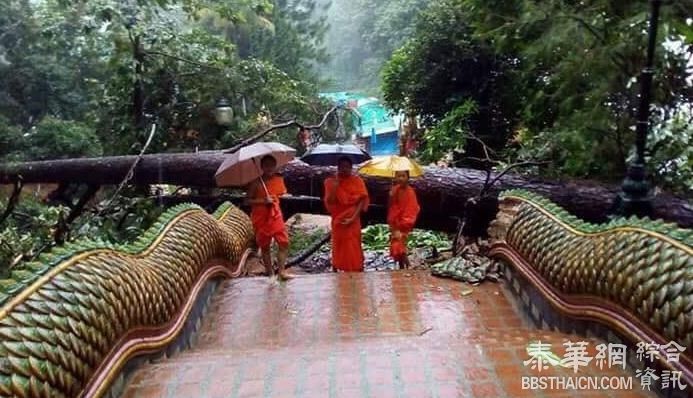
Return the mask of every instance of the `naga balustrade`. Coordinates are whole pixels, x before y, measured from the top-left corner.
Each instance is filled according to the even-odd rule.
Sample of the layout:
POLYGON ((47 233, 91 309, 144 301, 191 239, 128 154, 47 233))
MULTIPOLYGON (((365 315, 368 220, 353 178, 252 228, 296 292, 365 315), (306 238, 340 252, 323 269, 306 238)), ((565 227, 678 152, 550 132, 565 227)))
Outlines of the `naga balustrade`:
POLYGON ((253 241, 253 232, 249 217, 239 209, 229 204, 223 204, 212 216, 198 206, 186 204, 171 208, 138 240, 130 245, 118 246, 92 241, 81 241, 55 250, 11 273, 11 279, 0 281, 0 397, 98 397, 109 393, 111 386, 116 383, 128 361, 139 355, 163 350, 181 335, 190 316, 199 312, 198 297, 210 294, 209 284, 217 278, 238 276, 253 241))
MULTIPOLYGON (((239 276, 253 243, 253 230, 247 214, 227 202, 211 215, 196 205, 186 204, 171 208, 135 243, 119 246, 93 241, 81 241, 61 247, 12 272, 11 279, 0 281, 0 397, 98 397, 117 394, 127 372, 146 355, 170 353, 189 344, 208 299, 219 279, 239 276)), ((596 334, 610 342, 653 343, 661 359, 647 365, 682 373, 682 381, 693 385, 693 248, 693 231, 657 221, 632 218, 615 220, 609 224, 595 225, 582 222, 548 200, 524 191, 505 191, 500 196, 500 211, 488 230, 493 242, 490 255, 501 260, 508 285, 536 325, 586 334, 596 334), (685 348, 678 361, 665 361, 673 342, 685 348)))
POLYGON ((490 255, 504 262, 504 275, 511 289, 530 318, 538 326, 600 337, 609 342, 629 345, 629 363, 639 369, 650 368, 657 371, 680 372, 682 382, 693 388, 693 242, 693 230, 680 228, 673 224, 632 217, 628 219, 621 218, 599 225, 583 222, 544 198, 523 190, 511 190, 500 194, 499 212, 489 228, 492 244, 490 255), (640 361, 637 351, 652 351, 653 361, 640 361))

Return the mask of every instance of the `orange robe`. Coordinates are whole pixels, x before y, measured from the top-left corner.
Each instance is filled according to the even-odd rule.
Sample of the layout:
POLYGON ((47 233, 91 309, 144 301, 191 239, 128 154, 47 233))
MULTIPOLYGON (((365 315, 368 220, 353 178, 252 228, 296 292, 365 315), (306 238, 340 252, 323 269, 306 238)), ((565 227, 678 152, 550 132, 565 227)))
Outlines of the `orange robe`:
POLYGON ((335 269, 350 272, 361 272, 364 268, 364 256, 361 239, 361 225, 360 214, 357 214, 352 223, 346 226, 340 223, 354 214, 359 201, 364 200, 362 211, 366 211, 369 205, 369 196, 364 182, 360 177, 352 175, 344 178, 340 177, 338 186, 332 199, 333 185, 337 180, 334 176, 326 179, 324 184, 325 194, 324 203, 331 217, 332 264, 335 269))
POLYGON ((406 243, 408 235, 413 229, 417 219, 420 209, 415 191, 411 186, 404 187, 397 185, 391 189, 387 220, 388 224, 392 230, 397 230, 401 232, 401 238, 397 239, 391 236, 390 247, 390 254, 393 259, 397 261, 401 261, 407 253, 406 243))
POLYGON ((264 199, 269 196, 274 200, 272 204, 252 204, 251 219, 254 229, 258 246, 262 249, 267 249, 270 245, 273 238, 275 239, 278 245, 284 247, 288 246, 288 236, 279 203, 279 197, 287 193, 283 179, 280 175, 275 175, 265 182, 267 189, 267 193, 259 180, 254 199, 264 199))

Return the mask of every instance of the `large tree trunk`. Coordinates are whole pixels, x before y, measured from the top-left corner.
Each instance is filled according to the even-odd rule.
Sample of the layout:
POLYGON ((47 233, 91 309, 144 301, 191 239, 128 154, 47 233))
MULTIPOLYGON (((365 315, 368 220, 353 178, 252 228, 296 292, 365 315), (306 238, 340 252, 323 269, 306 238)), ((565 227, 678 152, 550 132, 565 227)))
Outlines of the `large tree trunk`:
MULTIPOLYGON (((413 184, 417 191, 422 208, 419 226, 442 230, 453 230, 457 224, 455 217, 461 217, 466 199, 478 194, 484 183, 486 175, 480 170, 427 167, 423 178, 415 180, 413 184)), ((0 183, 11 183, 21 175, 24 183, 56 183, 119 184, 125 176, 136 158, 135 156, 122 156, 88 159, 74 159, 21 163, 13 165, 0 165, 0 183)), ((604 222, 611 212, 614 199, 619 188, 587 181, 554 181, 531 179, 509 173, 501 178, 491 192, 495 195, 498 191, 515 188, 527 189, 548 198, 580 218, 593 222, 604 222)), ((134 170, 131 184, 169 184, 199 187, 215 187, 214 174, 226 155, 220 151, 206 151, 198 153, 144 155, 134 170)), ((318 197, 322 196, 324 179, 334 172, 334 168, 309 166, 297 160, 284 167, 281 171, 291 194, 318 197)), ((659 194, 654 201, 654 218, 660 218, 687 228, 693 227, 693 207, 687 200, 667 194, 659 194)), ((368 219, 382 221, 390 182, 385 179, 368 177, 366 180, 373 204, 368 219)), ((497 206, 494 198, 480 204, 468 220, 469 232, 482 232, 490 220, 494 218, 497 206)), ((292 208, 317 212, 324 212, 322 204, 314 201, 295 201, 292 208)))

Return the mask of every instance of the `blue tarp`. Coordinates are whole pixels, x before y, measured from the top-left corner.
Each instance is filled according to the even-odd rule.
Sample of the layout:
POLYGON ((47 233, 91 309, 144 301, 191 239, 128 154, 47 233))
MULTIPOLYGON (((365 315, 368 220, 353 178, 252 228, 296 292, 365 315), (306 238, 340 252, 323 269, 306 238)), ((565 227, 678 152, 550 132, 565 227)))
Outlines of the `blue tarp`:
POLYGON ((371 139, 368 151, 372 156, 380 156, 397 154, 399 151, 399 135, 397 131, 387 133, 379 134, 375 134, 376 140, 371 139))
POLYGON ((337 104, 345 107, 350 106, 358 115, 358 121, 356 135, 368 139, 368 150, 371 155, 387 155, 399 153, 399 131, 397 119, 390 115, 390 110, 381 104, 377 98, 369 97, 357 93, 347 92, 340 92, 322 93, 319 95, 337 104))

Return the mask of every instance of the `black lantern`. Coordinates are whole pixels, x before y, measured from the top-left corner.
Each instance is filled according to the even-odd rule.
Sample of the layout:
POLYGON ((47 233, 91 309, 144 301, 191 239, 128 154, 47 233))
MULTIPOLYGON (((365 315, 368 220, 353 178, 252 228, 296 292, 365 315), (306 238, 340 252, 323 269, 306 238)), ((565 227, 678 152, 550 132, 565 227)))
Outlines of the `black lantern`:
POLYGON ((233 118, 233 110, 230 105, 229 101, 225 98, 222 98, 217 101, 215 111, 215 115, 216 121, 219 125, 223 126, 227 126, 231 125, 233 118))

